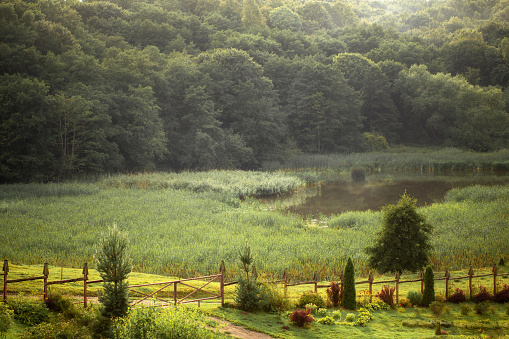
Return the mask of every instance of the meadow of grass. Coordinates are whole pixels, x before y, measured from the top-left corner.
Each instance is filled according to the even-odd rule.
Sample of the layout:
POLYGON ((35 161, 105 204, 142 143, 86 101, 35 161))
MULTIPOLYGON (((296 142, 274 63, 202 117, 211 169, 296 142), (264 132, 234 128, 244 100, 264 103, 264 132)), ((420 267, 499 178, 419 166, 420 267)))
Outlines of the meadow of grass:
MULTIPOLYGON (((208 172, 203 174, 184 173, 180 180, 177 174, 163 174, 110 177, 96 183, 6 185, 0 186, 0 244, 0 259, 8 259, 14 264, 33 264, 46 262, 56 266, 81 267, 85 261, 94 266, 94 246, 102 232, 115 222, 123 230, 129 232, 130 252, 134 260, 134 271, 185 277, 217 273, 221 259, 225 261, 229 280, 236 279, 239 269, 236 259, 238 250, 248 242, 256 256, 255 263, 259 272, 280 276, 286 268, 292 280, 307 280, 317 271, 322 279, 332 279, 339 276, 348 257, 352 256, 359 274, 367 275, 365 248, 371 244, 381 226, 381 213, 375 211, 349 212, 323 219, 329 227, 323 228, 309 227, 299 216, 282 214, 269 210, 251 197, 243 201, 231 190, 206 188, 197 190, 195 185, 182 185, 180 189, 160 187, 149 182, 158 182, 167 176, 176 181, 191 181, 193 174, 205 181, 208 172), (120 184, 130 182, 137 184, 120 184)), ((461 199, 448 199, 444 203, 430 205, 419 209, 434 227, 432 262, 437 270, 487 267, 508 255, 509 234, 508 197, 503 187, 486 188, 478 186, 473 188, 461 199), (486 195, 486 191, 492 192, 489 199, 478 198, 486 195)), ((257 182, 264 187, 272 180, 272 185, 284 187, 270 190, 282 192, 288 189, 287 180, 299 185, 301 181, 288 174, 212 172, 211 177, 224 175, 223 181, 234 180, 237 187, 252 186, 243 192, 267 192, 266 188, 256 188, 257 182)))

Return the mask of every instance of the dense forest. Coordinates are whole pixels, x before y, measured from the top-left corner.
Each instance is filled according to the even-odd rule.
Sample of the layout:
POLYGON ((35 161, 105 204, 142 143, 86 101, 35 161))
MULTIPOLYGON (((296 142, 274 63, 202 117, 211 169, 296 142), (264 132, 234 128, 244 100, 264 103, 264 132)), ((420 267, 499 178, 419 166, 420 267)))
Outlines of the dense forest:
POLYGON ((276 161, 300 153, 343 153, 382 150, 392 145, 456 147, 483 152, 509 147, 509 96, 505 90, 509 85, 509 0, 405 0, 383 1, 354 0, 330 1, 260 0, 113 0, 109 1, 43 0, 0 0, 0 182, 19 182, 56 180, 76 175, 114 172, 224 168, 256 168, 267 161, 276 161))

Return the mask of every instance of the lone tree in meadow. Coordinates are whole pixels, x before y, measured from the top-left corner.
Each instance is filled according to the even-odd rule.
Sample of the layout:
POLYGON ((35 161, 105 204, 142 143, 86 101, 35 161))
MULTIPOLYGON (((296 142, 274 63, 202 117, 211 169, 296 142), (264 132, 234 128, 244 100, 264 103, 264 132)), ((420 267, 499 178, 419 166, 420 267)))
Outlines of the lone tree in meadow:
POLYGON ((104 294, 99 297, 99 301, 103 304, 102 314, 107 317, 118 317, 123 316, 127 313, 129 305, 129 295, 128 284, 126 280, 132 269, 131 260, 127 252, 127 248, 129 243, 126 233, 122 233, 117 227, 115 223, 112 227, 108 228, 108 234, 103 234, 97 246, 95 258, 98 271, 103 281, 104 294))
POLYGON ((432 248, 430 241, 430 235, 432 230, 432 226, 426 222, 424 217, 416 211, 416 199, 409 196, 405 192, 396 205, 389 204, 383 208, 383 227, 377 238, 373 247, 366 248, 366 251, 369 256, 369 266, 381 273, 392 272, 401 272, 404 270, 413 271, 417 271, 428 264, 429 253, 432 248))

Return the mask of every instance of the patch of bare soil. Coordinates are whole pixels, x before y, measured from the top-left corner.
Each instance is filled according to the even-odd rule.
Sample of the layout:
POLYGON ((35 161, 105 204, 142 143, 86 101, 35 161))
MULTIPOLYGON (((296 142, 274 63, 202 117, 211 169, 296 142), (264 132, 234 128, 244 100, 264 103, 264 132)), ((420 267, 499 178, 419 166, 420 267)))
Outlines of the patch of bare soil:
POLYGON ((240 326, 235 325, 221 319, 213 317, 207 317, 211 320, 215 321, 224 327, 220 328, 220 332, 226 333, 230 335, 235 338, 244 339, 271 339, 274 338, 266 334, 253 331, 244 328, 240 326))

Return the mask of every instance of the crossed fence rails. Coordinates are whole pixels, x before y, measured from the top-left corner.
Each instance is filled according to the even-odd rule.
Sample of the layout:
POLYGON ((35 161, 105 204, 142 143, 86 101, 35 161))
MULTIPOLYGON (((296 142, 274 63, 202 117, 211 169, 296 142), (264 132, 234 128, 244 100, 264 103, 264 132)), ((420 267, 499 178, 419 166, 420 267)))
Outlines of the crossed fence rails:
MULTIPOLYGON (((224 287, 239 283, 237 281, 225 282, 226 272, 224 262, 222 260, 218 274, 205 276, 161 282, 128 286, 129 290, 134 293, 142 296, 142 298, 134 301, 133 306, 142 304, 149 299, 160 303, 154 306, 162 306, 175 305, 195 302, 199 303, 205 300, 220 299, 221 306, 224 306, 224 287), (173 286, 173 296, 172 300, 161 298, 156 294, 173 286), (178 284, 191 288, 193 291, 180 298, 178 297, 178 284), (219 292, 216 293, 203 289, 215 281, 219 282, 219 292), (148 292, 137 290, 139 288, 148 287, 162 286, 154 291, 148 292), (203 285, 196 287, 188 283, 189 281, 207 280, 203 285), (190 297, 199 292, 201 292, 209 296, 195 299, 190 299, 190 297)), ((39 276, 15 279, 8 279, 9 268, 8 260, 5 260, 3 266, 3 285, 3 300, 7 301, 7 288, 8 284, 34 280, 43 280, 44 286, 43 298, 48 298, 48 286, 56 284, 62 284, 83 281, 83 301, 84 307, 87 307, 87 286, 91 284, 102 283, 103 279, 97 280, 88 280, 88 264, 85 263, 82 272, 83 276, 78 278, 48 281, 49 273, 49 265, 45 263, 43 269, 43 274, 39 276)), ((502 276, 506 278, 509 277, 509 272, 499 273, 497 265, 494 265, 491 273, 475 275, 471 266, 468 275, 452 278, 448 269, 443 277, 434 277, 435 281, 445 280, 445 296, 447 300, 450 292, 449 287, 450 280, 458 281, 464 279, 469 279, 469 292, 471 298, 473 293, 473 279, 477 278, 493 276, 493 294, 495 295, 497 291, 497 278, 502 276)), ((395 292, 396 304, 399 304, 399 288, 400 284, 416 282, 420 282, 422 294, 424 286, 424 274, 421 270, 419 278, 407 280, 401 280, 398 272, 393 280, 388 280, 375 281, 371 273, 367 280, 359 280, 355 282, 356 285, 367 284, 371 301, 373 293, 373 285, 380 284, 395 284, 395 292)), ((289 283, 289 278, 285 269, 282 279, 270 281, 270 283, 282 283, 285 295, 287 295, 287 288, 292 286, 305 285, 314 285, 314 292, 317 293, 319 288, 329 288, 332 284, 319 284, 317 272, 314 275, 313 280, 301 282, 289 283)), ((257 273, 255 267, 253 267, 253 277, 257 280, 257 273)), ((341 274, 338 284, 342 285, 343 283, 341 274)))

